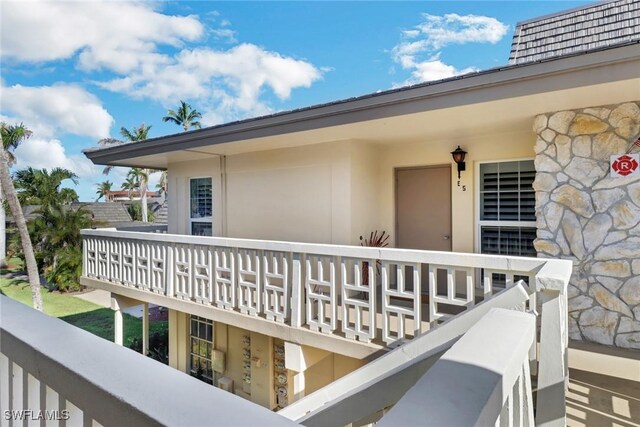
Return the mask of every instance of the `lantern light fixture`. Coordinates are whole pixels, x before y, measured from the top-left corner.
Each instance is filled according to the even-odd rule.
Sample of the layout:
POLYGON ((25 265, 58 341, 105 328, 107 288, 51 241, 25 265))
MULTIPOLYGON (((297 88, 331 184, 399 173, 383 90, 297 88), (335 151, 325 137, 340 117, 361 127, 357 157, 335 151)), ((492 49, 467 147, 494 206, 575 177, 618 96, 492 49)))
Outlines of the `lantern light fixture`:
POLYGON ((462 150, 460 146, 458 146, 455 150, 451 152, 454 161, 457 165, 458 177, 458 179, 460 179, 460 175, 462 171, 465 171, 466 167, 465 161, 465 157, 467 153, 466 151, 462 150))

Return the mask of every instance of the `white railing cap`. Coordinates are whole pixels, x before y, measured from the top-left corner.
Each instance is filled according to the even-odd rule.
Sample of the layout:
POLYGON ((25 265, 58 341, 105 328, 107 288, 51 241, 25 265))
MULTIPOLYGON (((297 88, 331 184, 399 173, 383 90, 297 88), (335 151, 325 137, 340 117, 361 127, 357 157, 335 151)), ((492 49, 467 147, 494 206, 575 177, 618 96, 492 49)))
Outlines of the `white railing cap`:
POLYGON ((393 262, 426 263, 464 268, 472 267, 506 271, 525 272, 535 274, 541 270, 545 265, 558 263, 571 265, 570 261, 527 257, 513 257, 468 253, 460 253, 392 248, 383 248, 279 241, 181 235, 118 231, 111 229, 86 229, 80 231, 84 237, 137 240, 150 242, 199 245, 271 251, 365 259, 381 259, 393 262))
POLYGON ((102 425, 142 425, 195 426, 221 424, 232 426, 265 425, 280 426, 297 424, 259 405, 204 383, 177 370, 96 336, 56 318, 50 317, 0 294, 0 339, 2 343, 1 352, 35 377, 59 393, 102 425))
POLYGON ((517 379, 523 371, 523 364, 528 362, 528 354, 535 337, 535 316, 532 314, 499 308, 494 308, 487 314, 452 346, 435 364, 403 397, 377 425, 384 426, 416 425, 457 426, 473 426, 494 425, 517 379))

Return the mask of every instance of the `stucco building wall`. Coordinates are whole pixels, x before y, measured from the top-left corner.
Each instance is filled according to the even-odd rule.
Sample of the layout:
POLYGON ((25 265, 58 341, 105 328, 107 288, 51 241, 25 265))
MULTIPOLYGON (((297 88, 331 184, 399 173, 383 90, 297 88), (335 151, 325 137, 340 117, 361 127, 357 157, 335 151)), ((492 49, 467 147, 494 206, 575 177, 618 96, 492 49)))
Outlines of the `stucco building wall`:
POLYGON ((536 193, 537 238, 534 244, 539 257, 558 257, 572 260, 575 266, 568 290, 570 338, 629 348, 640 348, 640 176, 610 178, 610 156, 640 151, 634 144, 640 133, 640 105, 637 101, 621 104, 558 112, 540 115, 535 118, 534 130, 537 135, 535 164, 537 173, 534 185, 536 193))

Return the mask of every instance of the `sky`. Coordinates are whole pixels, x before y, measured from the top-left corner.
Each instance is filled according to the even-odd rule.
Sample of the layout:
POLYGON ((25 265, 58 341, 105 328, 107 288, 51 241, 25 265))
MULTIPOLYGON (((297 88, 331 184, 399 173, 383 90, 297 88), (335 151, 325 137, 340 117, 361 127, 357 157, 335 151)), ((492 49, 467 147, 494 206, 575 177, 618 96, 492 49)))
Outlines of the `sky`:
MULTIPOLYGON (((0 2, 0 120, 9 123, 23 122, 34 134, 16 150, 16 169, 64 167, 73 171, 81 178, 75 188, 83 202, 95 200, 98 183, 109 179, 118 190, 128 170, 116 167, 108 176, 102 174, 103 167, 92 164, 81 152, 106 137, 119 138, 121 126, 130 129, 143 123, 151 126, 149 137, 173 134, 183 130, 174 124, 162 122, 161 118, 183 100, 203 114, 202 125, 207 126, 323 103, 500 66, 507 63, 514 27, 520 21, 590 3, 586 1, 455 1, 369 2, 294 1, 288 2, 137 1, 4 1, 0 2)), ((151 189, 157 181, 159 173, 151 177, 151 189)))

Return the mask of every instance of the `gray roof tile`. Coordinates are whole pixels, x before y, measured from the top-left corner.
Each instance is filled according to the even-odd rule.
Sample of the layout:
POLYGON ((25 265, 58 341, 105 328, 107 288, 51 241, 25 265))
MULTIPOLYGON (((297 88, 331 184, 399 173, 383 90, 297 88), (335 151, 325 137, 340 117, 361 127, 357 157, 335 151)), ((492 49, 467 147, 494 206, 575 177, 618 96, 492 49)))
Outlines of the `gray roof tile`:
POLYGON ((518 23, 515 30, 509 58, 509 64, 518 64, 546 59, 552 57, 575 53, 594 49, 607 47, 640 39, 640 0, 612 0, 598 3, 518 23))

